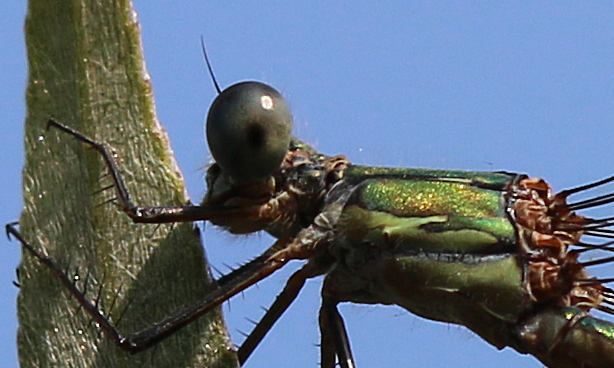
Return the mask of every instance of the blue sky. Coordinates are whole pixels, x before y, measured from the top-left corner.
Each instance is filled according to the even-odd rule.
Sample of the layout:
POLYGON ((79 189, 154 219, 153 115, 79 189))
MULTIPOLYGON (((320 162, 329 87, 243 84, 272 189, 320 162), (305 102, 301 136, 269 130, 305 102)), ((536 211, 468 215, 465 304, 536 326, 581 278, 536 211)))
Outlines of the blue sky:
MULTIPOLYGON (((219 83, 224 87, 241 80, 262 80, 280 90, 290 102, 295 118, 294 133, 327 154, 346 154, 354 163, 394 166, 516 171, 544 177, 559 190, 614 174, 614 25, 614 5, 609 2, 498 2, 436 1, 384 2, 361 1, 332 3, 323 1, 288 4, 282 1, 230 2, 138 0, 134 3, 141 23, 147 66, 153 80, 159 118, 168 131, 192 198, 197 201, 205 192, 202 167, 210 161, 202 129, 205 115, 215 93, 201 57, 199 38, 203 34, 219 83)), ((343 305, 342 312, 345 317, 358 367, 392 366, 491 367, 494 361, 503 367, 541 367, 540 362, 507 349, 500 352, 464 328, 425 321, 397 307, 343 305)), ((26 67, 23 34, 25 4, 9 1, 0 4, 0 16, 3 29, 0 77, 3 129, 0 146, 2 165, 0 223, 17 220, 21 206, 21 178, 26 67)), ((286 366, 315 368, 319 365, 317 315, 320 280, 310 281, 294 304, 247 363, 247 367, 286 366)), ((0 348, 5 366, 16 367, 15 328, 16 288, 11 285, 21 252, 16 243, 4 241, 0 263, 0 348)), ((250 331, 251 325, 245 318, 258 319, 262 306, 269 305, 291 271, 292 266, 233 299, 224 309, 234 342, 243 340, 237 330, 250 331)), ((267 235, 234 238, 207 226, 204 242, 210 261, 219 267, 245 260, 263 250, 272 241, 267 235)))

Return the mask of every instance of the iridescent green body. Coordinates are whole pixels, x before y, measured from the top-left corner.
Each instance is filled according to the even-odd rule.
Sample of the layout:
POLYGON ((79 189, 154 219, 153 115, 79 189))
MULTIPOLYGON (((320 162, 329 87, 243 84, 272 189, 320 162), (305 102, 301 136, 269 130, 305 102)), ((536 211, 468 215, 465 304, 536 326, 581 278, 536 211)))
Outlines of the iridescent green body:
MULTIPOLYGON (((610 366, 614 365, 614 325, 587 316, 577 325, 566 325, 570 314, 582 314, 581 310, 548 305, 549 320, 543 321, 541 306, 528 290, 523 256, 520 251, 516 225, 511 213, 515 198, 516 185, 525 175, 500 172, 476 172, 422 169, 349 166, 342 183, 332 191, 349 191, 335 226, 337 235, 331 251, 339 261, 326 275, 323 294, 339 302, 395 304, 428 319, 464 325, 498 348, 509 346, 521 352, 532 354, 553 367, 574 367, 573 362, 583 362, 587 367, 610 366), (588 354, 581 360, 551 356, 550 347, 559 348, 561 342, 555 339, 563 337, 566 352, 576 355, 585 348, 586 336, 591 336, 613 353, 606 358, 601 354, 588 354), (549 329, 540 333, 551 338, 532 340, 526 330, 549 329)), ((332 192, 330 198, 343 197, 332 192)))
POLYGON ((517 176, 513 174, 499 173, 485 173, 415 169, 389 169, 353 166, 346 170, 347 181, 359 183, 347 203, 342 217, 348 227, 366 228, 370 229, 366 240, 385 246, 382 242, 402 242, 402 247, 410 247, 415 250, 472 253, 491 253, 513 247, 516 241, 514 226, 510 223, 507 213, 505 193, 517 176))
POLYGON ((346 262, 330 274, 330 281, 337 284, 334 288, 336 296, 353 302, 395 304, 426 318, 465 325, 499 348, 508 345, 500 335, 530 304, 530 299, 523 286, 522 269, 517 260, 515 229, 507 213, 507 192, 520 176, 514 174, 414 169, 392 169, 352 166, 346 172, 346 181, 354 187, 347 201, 337 224, 339 235, 336 245, 346 262), (359 283, 347 281, 359 278, 359 283))

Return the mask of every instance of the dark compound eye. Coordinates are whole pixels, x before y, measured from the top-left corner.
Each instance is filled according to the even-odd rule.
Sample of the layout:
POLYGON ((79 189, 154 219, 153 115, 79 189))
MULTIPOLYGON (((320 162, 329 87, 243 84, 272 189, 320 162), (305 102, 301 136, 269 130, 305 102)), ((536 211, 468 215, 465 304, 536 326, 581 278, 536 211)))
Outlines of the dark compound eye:
POLYGON ((212 154, 216 161, 234 184, 241 184, 250 183, 270 176, 279 166, 289 146, 292 126, 292 117, 287 102, 280 93, 268 85, 258 82, 243 82, 231 86, 220 93, 214 101, 208 113, 206 131, 208 143, 212 154))

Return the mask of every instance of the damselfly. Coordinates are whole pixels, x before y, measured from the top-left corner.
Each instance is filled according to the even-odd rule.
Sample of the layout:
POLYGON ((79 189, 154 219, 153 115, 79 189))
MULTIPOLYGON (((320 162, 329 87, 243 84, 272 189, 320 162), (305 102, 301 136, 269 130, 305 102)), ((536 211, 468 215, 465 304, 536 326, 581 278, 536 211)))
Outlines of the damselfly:
POLYGON ((294 260, 303 260, 305 265, 292 275, 283 291, 237 352, 243 363, 298 294, 307 279, 324 276, 319 322, 321 334, 321 366, 355 367, 343 320, 337 309, 338 303, 395 304, 426 318, 466 326, 498 349, 506 346, 533 355, 550 367, 597 367, 614 365, 614 325, 591 316, 588 311, 595 308, 611 313, 612 291, 603 284, 611 280, 592 278, 585 267, 610 262, 612 257, 580 262, 579 256, 588 250, 611 251, 613 218, 591 219, 575 212, 614 202, 612 193, 575 201, 573 196, 612 183, 614 177, 555 193, 544 180, 506 172, 480 172, 359 166, 351 164, 345 156, 325 156, 291 135, 291 115, 285 100, 275 89, 258 82, 243 82, 222 90, 210 109, 207 124, 208 143, 216 161, 207 171, 208 192, 200 205, 167 207, 134 205, 116 162, 109 148, 52 119, 49 125, 72 136, 100 152, 109 170, 123 211, 135 222, 146 223, 208 221, 236 235, 265 230, 278 240, 260 256, 218 280, 219 287, 199 302, 138 333, 123 335, 98 307, 98 303, 85 296, 61 267, 38 245, 24 238, 10 225, 6 228, 33 255, 55 271, 83 309, 118 346, 133 354, 150 348, 225 301, 294 260))

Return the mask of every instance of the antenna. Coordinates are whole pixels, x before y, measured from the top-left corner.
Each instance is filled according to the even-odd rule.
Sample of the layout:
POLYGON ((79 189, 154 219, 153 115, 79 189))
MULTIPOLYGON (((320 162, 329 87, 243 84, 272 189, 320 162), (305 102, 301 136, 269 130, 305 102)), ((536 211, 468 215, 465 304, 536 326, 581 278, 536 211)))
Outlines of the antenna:
POLYGON ((219 95, 221 92, 221 90, 216 79, 211 66, 206 50, 204 39, 204 38, 201 34, 201 45, 203 53, 204 58, 215 88, 219 95))

